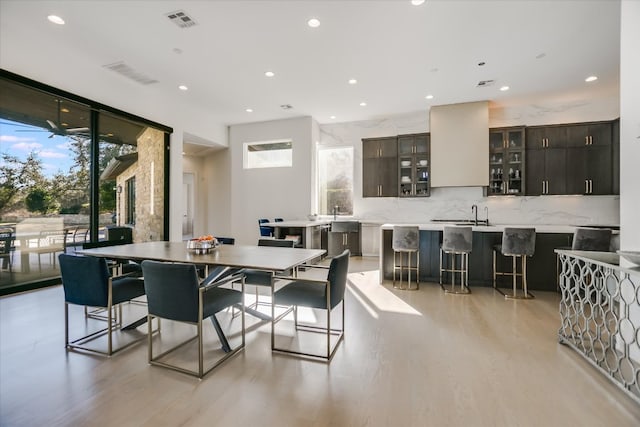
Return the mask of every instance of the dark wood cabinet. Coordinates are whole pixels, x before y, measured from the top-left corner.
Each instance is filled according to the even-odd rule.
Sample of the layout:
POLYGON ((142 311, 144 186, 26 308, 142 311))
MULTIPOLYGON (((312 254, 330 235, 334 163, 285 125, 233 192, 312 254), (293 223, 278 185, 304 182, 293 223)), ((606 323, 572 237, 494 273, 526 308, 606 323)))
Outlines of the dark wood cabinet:
POLYGON ((567 159, 567 185, 566 194, 604 195, 613 193, 613 153, 612 149, 613 127, 612 122, 580 124, 568 126, 567 159))
POLYGON ((363 149, 363 197, 397 197, 398 193, 398 171, 397 148, 397 137, 386 137, 388 138, 362 139, 363 149))
POLYGON ((523 126, 516 128, 500 128, 490 129, 489 138, 489 182, 488 195, 520 195, 524 194, 525 188, 525 178, 526 174, 525 167, 525 134, 523 126))
POLYGON ((341 221, 332 223, 331 228, 328 234, 328 256, 333 257, 342 253, 345 249, 349 249, 351 256, 361 256, 361 225, 359 222, 351 221, 341 221))
POLYGON ((398 136, 398 193, 400 197, 425 197, 430 195, 430 134, 414 134, 412 135, 402 135, 398 136))
POLYGON ((544 195, 557 195, 566 193, 567 176, 566 172, 567 154, 566 143, 567 130, 562 127, 533 127, 526 129, 526 187, 526 194, 531 196, 544 195))

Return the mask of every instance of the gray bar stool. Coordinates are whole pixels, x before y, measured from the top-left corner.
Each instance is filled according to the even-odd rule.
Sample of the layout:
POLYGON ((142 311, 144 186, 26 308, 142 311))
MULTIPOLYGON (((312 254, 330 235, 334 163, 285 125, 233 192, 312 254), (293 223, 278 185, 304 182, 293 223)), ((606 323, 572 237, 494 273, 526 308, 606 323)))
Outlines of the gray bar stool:
POLYGON ((469 294, 470 290, 468 286, 468 275, 469 269, 468 262, 469 254, 472 250, 472 227, 468 226, 463 227, 455 226, 445 226, 443 232, 443 241, 440 252, 440 284, 442 288, 446 293, 459 294, 469 294), (443 272, 447 272, 451 273, 451 289, 446 289, 443 284, 443 272), (443 254, 450 255, 449 260, 451 261, 450 268, 443 268, 443 254), (460 289, 455 291, 455 277, 456 273, 460 273, 460 289), (456 255, 460 255, 460 268, 456 268, 456 255))
MULTIPOLYGON (((560 249, 567 249, 583 251, 590 251, 609 252, 611 243, 612 231, 611 229, 599 229, 593 228, 579 227, 574 230, 572 245, 571 248, 557 248, 560 249)), ((558 255, 556 255, 557 285, 557 290, 559 290, 560 264, 558 255)))
POLYGON ((535 251, 535 239, 536 235, 535 228, 505 228, 502 235, 502 244, 493 246, 493 288, 509 299, 530 299, 535 297, 527 289, 527 257, 533 256, 535 251), (512 256, 512 268, 511 272, 498 272, 496 268, 497 252, 500 252, 504 256, 512 256), (504 293, 501 289, 496 286, 496 275, 507 276, 512 276, 513 292, 511 295, 504 293), (523 290, 522 296, 517 294, 517 277, 520 276, 523 290), (516 261, 519 256, 521 259, 521 273, 517 273, 517 263, 516 261))
POLYGON ((409 290, 415 290, 419 289, 419 228, 416 226, 394 226, 392 236, 392 247, 394 252, 393 261, 393 287, 398 289, 409 290), (405 269, 408 274, 407 284, 406 288, 402 286, 402 276, 405 269), (411 286, 411 271, 415 271, 416 281, 416 285, 413 289, 411 286), (396 271, 400 269, 400 281, 399 286, 396 286, 396 271), (414 253, 416 260, 415 267, 411 267, 411 259, 414 253), (403 254, 406 254, 407 261, 407 265, 403 265, 403 254), (399 254, 400 264, 398 265, 396 261, 396 254, 399 254))

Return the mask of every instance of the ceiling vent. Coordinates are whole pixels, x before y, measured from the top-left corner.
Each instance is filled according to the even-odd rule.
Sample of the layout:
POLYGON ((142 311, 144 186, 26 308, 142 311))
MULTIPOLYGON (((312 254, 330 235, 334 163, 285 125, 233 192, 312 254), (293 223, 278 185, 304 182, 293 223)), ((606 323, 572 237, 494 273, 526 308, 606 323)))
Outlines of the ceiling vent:
POLYGON ((196 22, 189 16, 188 16, 184 10, 180 10, 172 12, 166 14, 170 21, 174 23, 179 27, 183 29, 191 27, 196 25, 196 22))
POLYGON ((113 63, 102 66, 122 75, 141 84, 148 85, 159 82, 152 78, 134 70, 134 69, 122 61, 113 63))
POLYGON ((482 80, 478 82, 477 87, 487 87, 491 86, 496 82, 493 80, 482 80))

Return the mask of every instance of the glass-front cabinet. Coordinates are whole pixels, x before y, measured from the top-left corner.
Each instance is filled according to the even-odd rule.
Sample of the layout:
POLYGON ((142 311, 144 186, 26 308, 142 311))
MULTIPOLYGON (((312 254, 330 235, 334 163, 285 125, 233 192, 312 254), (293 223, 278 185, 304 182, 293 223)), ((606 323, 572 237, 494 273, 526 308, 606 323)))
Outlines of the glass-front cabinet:
POLYGON ((399 163, 398 167, 399 175, 398 181, 399 189, 399 197, 426 197, 430 195, 430 134, 424 134, 402 135, 398 136, 398 159, 399 163))
POLYGON ((490 129, 489 142, 490 146, 489 155, 489 182, 488 195, 523 195, 525 187, 525 139, 523 126, 516 128, 500 128, 490 129))

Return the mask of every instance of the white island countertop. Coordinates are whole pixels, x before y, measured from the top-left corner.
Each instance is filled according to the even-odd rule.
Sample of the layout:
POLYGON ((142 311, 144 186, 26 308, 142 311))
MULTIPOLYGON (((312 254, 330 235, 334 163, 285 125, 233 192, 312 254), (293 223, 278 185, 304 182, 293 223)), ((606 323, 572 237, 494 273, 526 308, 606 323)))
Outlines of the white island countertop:
MULTIPOLYGON (((483 225, 476 226, 471 224, 467 225, 471 225, 474 232, 502 232, 506 227, 521 228, 535 228, 537 233, 565 233, 569 234, 573 233, 578 226, 570 225, 555 225, 533 224, 507 224, 483 225)), ((427 223, 415 223, 411 224, 405 223, 399 223, 395 224, 391 223, 386 223, 380 226, 382 230, 392 230, 394 225, 409 226, 418 226, 420 230, 431 231, 442 231, 445 226, 457 225, 453 223, 439 222, 429 222, 427 223)), ((613 234, 618 234, 619 230, 613 230, 613 234)), ((579 227, 589 227, 588 225, 579 227)), ((462 224, 463 226, 468 224, 462 224)))
POLYGON ((325 225, 329 225, 332 221, 328 220, 317 220, 313 221, 305 220, 289 220, 291 221, 273 222, 259 224, 262 226, 274 227, 297 228, 303 228, 319 226, 325 225))

